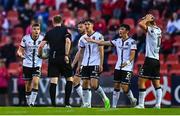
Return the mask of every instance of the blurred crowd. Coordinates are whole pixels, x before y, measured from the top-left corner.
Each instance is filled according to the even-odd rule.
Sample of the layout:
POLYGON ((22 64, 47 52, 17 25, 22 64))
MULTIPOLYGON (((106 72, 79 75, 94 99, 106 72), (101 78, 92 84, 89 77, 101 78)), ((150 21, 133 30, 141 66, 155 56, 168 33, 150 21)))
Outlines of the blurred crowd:
MULTIPOLYGON (((7 95, 7 91, 9 78, 13 75, 19 78, 18 86, 22 86, 24 84, 22 80, 22 73, 20 65, 20 60, 16 54, 17 47, 19 46, 22 36, 31 32, 31 24, 36 21, 41 24, 41 30, 44 35, 52 26, 51 19, 54 15, 58 14, 62 15, 63 19, 63 24, 67 26, 71 32, 73 45, 72 46, 72 57, 76 53, 79 36, 76 28, 76 24, 80 21, 84 19, 89 18, 93 19, 95 22, 94 26, 95 30, 101 32, 104 36, 106 40, 110 40, 114 39, 117 35, 117 30, 119 25, 123 23, 130 25, 131 29, 130 34, 137 42, 138 49, 137 50, 137 63, 139 58, 144 55, 145 49, 145 35, 143 31, 139 28, 137 24, 140 18, 149 13, 153 14, 155 16, 157 25, 162 29, 163 33, 161 48, 161 50, 163 61, 162 65, 164 65, 166 61, 173 57, 178 57, 175 59, 179 61, 175 63, 179 64, 180 48, 180 0, 0 0, 0 73, 0 82, 1 82, 0 87, 4 89, 4 91, 0 91, 0 95, 7 95)), ((104 71, 108 72, 111 71, 111 66, 114 65, 116 58, 114 49, 110 47, 105 47, 104 71)), ((44 64, 43 66, 48 66, 44 64)))

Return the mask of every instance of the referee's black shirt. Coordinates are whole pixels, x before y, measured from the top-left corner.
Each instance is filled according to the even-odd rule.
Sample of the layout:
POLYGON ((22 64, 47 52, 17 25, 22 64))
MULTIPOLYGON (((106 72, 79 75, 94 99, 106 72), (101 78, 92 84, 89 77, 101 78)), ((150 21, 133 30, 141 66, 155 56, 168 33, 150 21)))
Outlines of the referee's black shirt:
POLYGON ((47 41, 50 47, 50 53, 49 57, 51 57, 64 56, 65 54, 65 47, 66 37, 70 38, 71 40, 71 36, 69 32, 68 34, 67 28, 64 26, 57 26, 55 27, 46 33, 44 40, 47 41))

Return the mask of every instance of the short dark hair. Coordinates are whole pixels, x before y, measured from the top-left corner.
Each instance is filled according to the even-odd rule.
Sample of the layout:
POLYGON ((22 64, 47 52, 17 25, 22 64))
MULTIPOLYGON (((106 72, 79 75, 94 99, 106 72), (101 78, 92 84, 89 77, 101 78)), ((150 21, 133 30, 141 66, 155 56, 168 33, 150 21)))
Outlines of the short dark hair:
POLYGON ((32 27, 40 27, 40 24, 38 23, 34 23, 33 22, 32 27))
POLYGON ((119 28, 123 27, 124 28, 129 31, 130 31, 130 26, 126 24, 121 24, 119 28))
POLYGON ((62 19, 63 18, 59 15, 57 15, 53 17, 53 22, 57 24, 61 23, 62 19))
POLYGON ((86 23, 84 22, 89 22, 93 24, 94 24, 94 20, 90 19, 87 19, 83 22, 86 23))

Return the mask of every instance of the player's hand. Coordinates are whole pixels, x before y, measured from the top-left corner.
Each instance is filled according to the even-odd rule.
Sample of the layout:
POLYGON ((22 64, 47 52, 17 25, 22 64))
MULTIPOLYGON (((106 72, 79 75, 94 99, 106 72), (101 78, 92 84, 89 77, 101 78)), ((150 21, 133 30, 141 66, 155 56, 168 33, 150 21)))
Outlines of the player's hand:
POLYGON ((127 64, 126 62, 124 63, 119 67, 123 68, 128 65, 127 64))
POLYGON ((67 56, 65 56, 64 59, 67 64, 69 64, 70 60, 69 62, 69 57, 67 56))
POLYGON ((103 66, 101 64, 99 67, 99 71, 100 73, 103 72, 103 66))
POLYGON ((23 59, 25 58, 24 54, 20 52, 18 52, 17 55, 23 59))
POLYGON ((76 70, 76 74, 79 74, 80 72, 80 66, 78 66, 76 70))
POLYGON ((151 21, 153 21, 154 20, 154 16, 150 14, 147 14, 146 16, 146 20, 151 21))

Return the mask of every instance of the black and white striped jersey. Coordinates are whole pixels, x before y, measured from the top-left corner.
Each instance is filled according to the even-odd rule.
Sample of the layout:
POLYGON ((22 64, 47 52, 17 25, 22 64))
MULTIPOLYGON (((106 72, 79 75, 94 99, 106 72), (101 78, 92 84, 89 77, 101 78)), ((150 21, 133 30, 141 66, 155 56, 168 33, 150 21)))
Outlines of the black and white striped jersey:
POLYGON ((161 42, 161 35, 162 37, 161 32, 162 32, 160 28, 156 26, 148 26, 146 37, 146 52, 145 56, 151 58, 153 58, 159 60, 159 53, 161 42))
POLYGON ((131 50, 135 50, 137 49, 136 42, 134 39, 130 38, 126 39, 128 40, 123 41, 121 38, 117 38, 117 39, 111 41, 112 45, 114 45, 116 48, 117 53, 118 57, 118 60, 116 64, 115 69, 120 70, 128 71, 132 71, 133 69, 134 61, 130 61, 132 62, 128 65, 122 68, 121 69, 121 65, 129 60, 130 60, 130 56, 131 50))
POLYGON ((88 42, 84 39, 89 37, 96 40, 104 40, 103 35, 98 32, 95 32, 91 35, 84 34, 83 37, 82 35, 79 41, 79 45, 78 46, 82 48, 85 48, 84 55, 83 54, 82 64, 80 65, 85 66, 89 66, 100 65, 100 56, 99 45, 95 43, 88 42))
POLYGON ((25 55, 24 53, 25 58, 23 60, 23 66, 32 68, 37 67, 41 67, 42 63, 42 58, 41 60, 38 56, 38 47, 41 42, 42 41, 44 37, 43 35, 39 35, 38 39, 34 40, 32 38, 30 34, 29 34, 27 35, 26 35, 23 37, 20 45, 25 49, 25 55))

